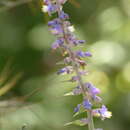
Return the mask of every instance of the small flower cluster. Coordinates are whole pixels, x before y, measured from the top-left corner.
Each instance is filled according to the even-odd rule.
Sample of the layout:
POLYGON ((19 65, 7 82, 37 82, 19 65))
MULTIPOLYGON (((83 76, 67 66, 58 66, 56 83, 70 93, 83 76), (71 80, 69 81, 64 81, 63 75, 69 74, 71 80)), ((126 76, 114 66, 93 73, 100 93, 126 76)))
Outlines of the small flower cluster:
MULTIPOLYGON (((94 84, 92 84, 88 82, 89 83, 85 83, 84 86, 87 94, 89 98, 84 100, 82 103, 83 104, 78 104, 76 108, 75 107, 74 112, 78 112, 80 109, 82 107, 87 110, 91 110, 93 116, 100 117, 101 117, 102 121, 103 120, 106 118, 110 118, 112 116, 110 111, 108 111, 105 105, 102 105, 102 107, 97 109, 92 109, 92 105, 93 107, 92 103, 101 103, 102 99, 98 96, 96 95, 100 93, 100 90, 94 86, 92 85, 94 84)), ((77 95, 82 94, 81 88, 82 87, 78 86, 74 89, 73 90, 73 95, 77 95)))
POLYGON ((103 100, 97 95, 100 94, 100 90, 97 88, 91 83, 90 82, 84 83, 81 77, 85 75, 89 72, 85 71, 86 63, 84 60, 85 57, 90 57, 93 55, 89 52, 77 51, 72 51, 75 46, 81 45, 86 42, 84 41, 86 40, 81 40, 76 37, 74 33, 75 29, 74 28, 69 21, 69 15, 64 12, 63 9, 63 5, 68 1, 66 0, 43 0, 44 4, 42 8, 43 13, 44 12, 47 12, 49 15, 50 16, 55 13, 57 14, 57 18, 55 18, 52 20, 48 22, 49 30, 50 30, 52 34, 56 36, 56 41, 52 44, 52 48, 53 50, 60 49, 65 53, 64 63, 66 66, 58 71, 57 73, 58 75, 63 74, 74 74, 70 80, 67 81, 72 82, 77 82, 78 84, 78 86, 73 89, 72 92, 73 95, 78 95, 82 94, 83 96, 83 101, 82 103, 77 105, 77 106, 74 110, 75 113, 78 113, 82 110, 80 109, 84 110, 81 112, 85 112, 86 110, 88 117, 86 118, 80 119, 81 122, 85 122, 84 123, 89 125, 89 128, 91 128, 91 130, 95 130, 94 129, 92 118, 94 116, 99 117, 103 120, 106 118, 110 118, 111 116, 111 112, 108 111, 105 105, 102 105, 101 108, 93 109, 93 107, 95 103, 102 104, 101 101, 103 100))

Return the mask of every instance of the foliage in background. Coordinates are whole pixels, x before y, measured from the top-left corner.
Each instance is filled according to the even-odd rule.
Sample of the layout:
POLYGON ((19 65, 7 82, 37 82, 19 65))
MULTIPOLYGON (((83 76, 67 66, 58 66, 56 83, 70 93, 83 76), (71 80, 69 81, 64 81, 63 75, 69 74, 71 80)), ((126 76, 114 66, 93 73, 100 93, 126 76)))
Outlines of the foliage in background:
MULTIPOLYGON (((40 1, 34 1, 22 5, 13 7, 0 12, 0 73, 2 73, 4 67, 9 59, 11 59, 10 71, 12 72, 10 76, 6 75, 9 79, 3 84, 7 84, 7 81, 11 80, 14 76, 20 73, 22 74, 21 78, 14 84, 12 89, 0 97, 1 98, 0 105, 0 130, 17 130, 22 128, 26 123, 26 128, 29 130, 48 130, 52 129, 57 130, 79 130, 82 128, 73 126, 63 127, 63 124, 70 120, 73 112, 73 107, 82 100, 80 96, 76 99, 72 97, 64 98, 62 95, 71 90, 69 83, 65 85, 64 82, 59 82, 69 78, 68 77, 60 78, 56 76, 55 71, 62 66, 58 65, 54 65, 63 58, 50 51, 50 46, 54 39, 47 31, 47 27, 46 24, 48 20, 48 16, 42 14, 40 1), (24 97, 28 97, 23 101, 24 97), (60 86, 63 89, 59 89, 60 86)), ((114 114, 112 119, 101 124, 98 120, 95 120, 97 127, 102 127, 106 130, 122 130, 129 129, 130 115, 130 101, 129 103, 130 95, 130 52, 130 1, 128 0, 93 0, 72 0, 65 8, 66 12, 70 12, 72 16, 72 21, 76 26, 77 33, 81 39, 86 39, 88 43, 86 46, 92 51, 93 55, 92 59, 88 62, 92 63, 88 67, 91 73, 87 80, 91 81, 102 90, 102 95, 105 99, 104 103, 111 109, 114 114)), ((6 6, 2 4, 0 0, 0 9, 6 6)))

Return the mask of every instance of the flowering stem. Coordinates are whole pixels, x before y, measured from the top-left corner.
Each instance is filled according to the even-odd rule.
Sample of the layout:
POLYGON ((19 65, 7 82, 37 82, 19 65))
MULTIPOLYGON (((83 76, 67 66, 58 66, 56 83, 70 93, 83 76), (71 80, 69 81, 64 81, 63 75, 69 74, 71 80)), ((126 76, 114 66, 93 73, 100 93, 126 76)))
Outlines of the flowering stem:
MULTIPOLYGON (((81 87, 84 100, 85 99, 89 99, 89 97, 86 92, 84 86, 81 75, 80 75, 78 66, 77 65, 75 62, 75 58, 73 52, 72 51, 67 45, 69 45, 68 40, 67 41, 66 37, 64 32, 64 37, 66 42, 66 48, 72 60, 72 65, 76 74, 78 78, 78 82, 81 87)), ((88 119, 89 121, 88 126, 89 130, 96 130, 94 128, 93 117, 91 111, 87 111, 88 119)), ((63 29, 64 31, 64 28, 63 29)))
MULTIPOLYGON (((70 56, 72 60, 72 65, 76 74, 78 78, 78 82, 81 87, 84 100, 85 99, 89 99, 89 97, 86 93, 83 81, 82 82, 82 78, 80 74, 79 69, 75 61, 76 58, 74 54, 73 53, 73 52, 69 46, 70 44, 67 38, 66 34, 64 30, 65 30, 64 27, 63 23, 62 22, 63 36, 65 40, 65 43, 67 44, 63 45, 65 49, 69 52, 68 53, 70 56)), ((87 111, 88 118, 89 122, 88 125, 89 130, 96 130, 94 128, 93 117, 91 111, 87 111)), ((58 15, 59 17, 61 12, 59 11, 62 9, 58 8, 58 15)), ((59 4, 57 0, 57 6, 59 4)), ((58 7, 60 7, 59 5, 58 7)))
MULTIPOLYGON (((82 78, 79 73, 78 67, 77 66, 73 66, 77 76, 79 77, 78 80, 79 85, 81 86, 83 97, 85 99, 89 99, 89 96, 86 94, 83 82, 82 83, 82 78)), ((87 113, 89 121, 88 126, 89 130, 96 130, 94 128, 93 117, 91 111, 87 111, 87 113)))
MULTIPOLYGON (((74 30, 72 25, 71 27, 71 23, 68 21, 69 17, 68 14, 64 13, 63 8, 63 6, 67 0, 44 0, 45 4, 42 9, 44 13, 45 12, 49 12, 47 13, 51 16, 53 13, 57 13, 58 17, 57 15, 58 18, 52 19, 54 20, 48 22, 48 25, 50 28, 51 33, 57 37, 57 40, 53 43, 52 48, 54 50, 58 48, 63 50, 64 52, 69 56, 65 57, 64 62, 67 66, 66 67, 59 70, 57 74, 69 74, 74 72, 76 74, 68 81, 74 82, 78 82, 78 86, 72 91, 72 95, 77 95, 82 94, 83 98, 83 102, 82 103, 77 105, 77 106, 74 110, 75 114, 80 114, 80 110, 82 111, 81 107, 82 108, 87 112, 87 118, 82 118, 81 120, 77 120, 80 122, 80 125, 84 125, 88 124, 88 130, 95 130, 93 120, 93 116, 100 117, 103 121, 105 118, 109 118, 112 116, 110 111, 108 111, 105 105, 102 105, 102 107, 97 109, 92 109, 93 103, 101 103, 102 99, 98 96, 96 95, 100 93, 100 90, 93 85, 94 84, 87 82, 88 83, 84 83, 82 77, 82 76, 87 72, 83 70, 86 65, 85 61, 81 58, 93 56, 90 54, 92 53, 80 51, 73 51, 71 47, 79 45, 85 42, 84 40, 78 40, 76 36, 75 36, 73 32, 74 30), (82 69, 80 68, 83 67, 82 69)), ((73 123, 72 124, 76 122, 74 121, 70 123, 68 124, 70 124, 73 123)))
MULTIPOLYGON (((83 96, 85 99, 89 99, 89 98, 85 91, 83 81, 82 83, 82 78, 79 74, 79 71, 77 67, 75 65, 74 69, 75 67, 75 71, 77 75, 79 78, 79 80, 78 80, 80 87, 81 85, 83 96)), ((87 113, 89 121, 88 126, 89 130, 96 130, 94 128, 93 117, 91 111, 87 111, 87 113)))
MULTIPOLYGON (((81 87, 84 100, 85 99, 89 99, 89 97, 86 93, 82 79, 82 78, 79 73, 79 69, 74 60, 75 59, 73 54, 72 56, 73 53, 70 48, 68 48, 68 52, 70 56, 72 59, 72 65, 75 71, 77 76, 78 76, 78 82, 81 87)), ((93 117, 91 111, 87 111, 88 119, 89 121, 88 126, 89 130, 96 130, 94 128, 93 117)), ((66 40, 65 38, 66 42, 68 42, 67 39, 66 40)))

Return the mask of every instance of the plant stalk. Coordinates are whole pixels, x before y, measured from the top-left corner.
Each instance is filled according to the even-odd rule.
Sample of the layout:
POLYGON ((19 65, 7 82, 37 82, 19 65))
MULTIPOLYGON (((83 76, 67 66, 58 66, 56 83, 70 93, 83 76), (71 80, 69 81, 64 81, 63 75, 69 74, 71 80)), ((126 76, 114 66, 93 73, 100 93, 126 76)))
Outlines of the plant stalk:
MULTIPOLYGON (((72 65, 74 69, 76 74, 78 77, 78 82, 81 87, 82 92, 84 100, 85 99, 89 99, 89 95, 86 93, 83 81, 82 82, 82 78, 80 74, 79 67, 77 65, 76 60, 75 62, 76 57, 72 50, 71 49, 69 45, 69 41, 68 41, 65 31, 63 23, 62 26, 63 32, 63 36, 65 40, 65 42, 66 44, 62 46, 67 50, 67 51, 70 56, 72 60, 72 65)), ((87 110, 87 114, 89 121, 88 126, 88 130, 95 130, 94 126, 92 113, 90 109, 88 112, 87 110)), ((60 16, 61 11, 60 6, 57 7, 59 7, 58 10, 58 16, 60 16)), ((58 1, 59 0, 56 1, 57 5, 59 5, 58 1)))

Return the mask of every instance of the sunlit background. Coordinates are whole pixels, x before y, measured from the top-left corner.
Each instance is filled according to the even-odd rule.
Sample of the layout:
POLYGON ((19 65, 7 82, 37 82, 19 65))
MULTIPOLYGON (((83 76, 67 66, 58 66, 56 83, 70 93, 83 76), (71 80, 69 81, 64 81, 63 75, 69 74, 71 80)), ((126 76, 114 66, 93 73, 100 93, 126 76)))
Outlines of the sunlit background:
MULTIPOLYGON (((0 130, 79 130, 87 130, 86 126, 82 127, 72 125, 65 127, 64 124, 78 118, 85 116, 84 113, 77 117, 73 118, 73 111, 75 106, 83 100, 81 96, 74 97, 72 96, 62 96, 69 91, 76 85, 65 82, 70 77, 66 76, 57 76, 56 71, 63 66, 56 63, 62 60, 62 58, 58 52, 54 52, 49 48, 55 39, 48 30, 47 23, 49 17, 41 12, 41 0, 29 0, 21 2, 23 0, 0 0, 0 130)), ((91 81, 102 90, 101 96, 103 101, 112 112, 113 113, 113 117, 104 121, 100 121, 100 119, 94 119, 96 128, 104 128, 104 130, 130 130, 130 0, 70 0, 65 6, 65 11, 70 14, 71 20, 75 27, 77 35, 80 39, 84 39, 88 42, 81 48, 89 50, 93 53, 93 57, 88 60, 88 66, 89 74, 84 80, 91 81)))

